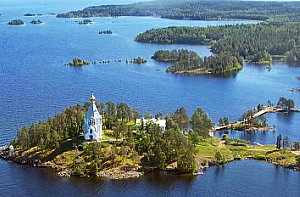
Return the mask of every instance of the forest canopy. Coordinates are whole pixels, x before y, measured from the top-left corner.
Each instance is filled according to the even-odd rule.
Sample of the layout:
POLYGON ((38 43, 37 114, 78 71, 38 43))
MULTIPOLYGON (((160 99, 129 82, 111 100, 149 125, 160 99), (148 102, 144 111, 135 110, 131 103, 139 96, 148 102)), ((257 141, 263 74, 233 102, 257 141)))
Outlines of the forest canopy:
MULTIPOLYGON (((195 148, 193 142, 200 137, 204 138, 208 137, 214 126, 209 115, 200 108, 196 109, 192 117, 190 119, 184 107, 177 109, 174 113, 170 113, 165 116, 166 122, 166 130, 164 133, 160 126, 152 122, 138 126, 134 121, 142 115, 138 110, 132 108, 125 103, 116 104, 110 101, 105 104, 101 102, 96 104, 99 111, 103 118, 103 128, 104 134, 109 140, 104 139, 99 143, 83 144, 83 134, 84 116, 90 104, 71 106, 53 118, 39 122, 28 127, 24 127, 19 130, 16 140, 12 142, 17 149, 26 150, 36 147, 40 150, 51 150, 55 148, 56 152, 65 148, 67 142, 72 142, 70 149, 76 147, 84 149, 83 154, 74 160, 73 164, 75 173, 81 175, 83 171, 91 169, 92 166, 86 167, 86 165, 91 165, 91 162, 97 162, 99 169, 108 165, 107 160, 110 166, 116 163, 115 159, 118 154, 131 159, 133 163, 141 164, 144 168, 159 169, 165 169, 167 165, 176 162, 181 164, 177 166, 181 172, 194 172, 199 170, 195 161, 195 148), (189 129, 193 135, 193 141, 185 131, 189 129), (100 154, 95 157, 95 152, 102 152, 106 150, 107 154, 100 154), (78 159, 83 160, 78 163, 78 159), (107 147, 103 149, 102 146, 107 147), (89 151, 91 147, 93 150, 89 151)), ((161 112, 155 117, 162 117, 161 112)))
POLYGON ((197 44, 202 45, 207 44, 211 45, 211 52, 218 54, 229 54, 238 58, 240 56, 252 63, 271 63, 272 59, 271 55, 288 55, 288 62, 299 61, 300 27, 300 23, 293 23, 271 22, 269 23, 261 23, 254 25, 231 25, 211 27, 171 27, 159 29, 152 29, 138 35, 134 41, 141 42, 163 44, 197 44))
POLYGON ((162 50, 156 51, 152 58, 158 61, 167 62, 173 62, 174 64, 166 69, 166 72, 177 73, 195 73, 193 74, 202 73, 211 73, 215 74, 234 73, 242 69, 243 59, 242 57, 237 57, 226 54, 222 54, 215 56, 210 56, 203 59, 194 51, 191 51, 184 49, 179 50, 172 50, 170 51, 166 50, 162 50))
POLYGON ((182 1, 176 0, 171 1, 169 0, 165 1, 159 0, 161 1, 155 1, 136 3, 124 5, 105 5, 88 7, 82 10, 67 12, 69 13, 58 14, 57 17, 66 18, 96 17, 127 16, 159 16, 163 18, 193 20, 225 20, 230 19, 253 20, 279 20, 292 21, 290 20, 298 21, 300 14, 300 2, 271 2, 263 1, 259 2, 255 1, 239 1, 203 0, 205 1, 193 0, 182 1))

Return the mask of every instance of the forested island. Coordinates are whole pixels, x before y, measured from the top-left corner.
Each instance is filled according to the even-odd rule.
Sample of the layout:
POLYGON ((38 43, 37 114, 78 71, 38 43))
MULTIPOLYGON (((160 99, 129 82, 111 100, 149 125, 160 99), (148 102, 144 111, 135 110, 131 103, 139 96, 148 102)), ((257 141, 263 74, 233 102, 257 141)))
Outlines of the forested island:
POLYGON ((211 27, 170 27, 166 28, 149 30, 139 35, 135 39, 135 41, 140 42, 163 44, 188 44, 211 45, 211 51, 217 54, 227 53, 238 58, 242 57, 251 63, 264 64, 270 64, 272 61, 272 56, 280 56, 285 57, 290 63, 299 62, 300 55, 299 40, 298 36, 300 33, 300 23, 289 23, 273 22, 271 23, 261 23, 254 25, 243 25, 211 27))
POLYGON ((140 64, 142 64, 147 62, 147 60, 145 58, 141 57, 136 57, 138 58, 133 58, 132 60, 128 60, 124 61, 127 63, 140 64))
POLYGON ((29 13, 27 13, 25 14, 23 15, 29 17, 38 16, 42 16, 42 14, 29 13))
MULTIPOLYGON (((225 134, 221 139, 210 137, 210 133, 214 126, 208 114, 200 108, 196 109, 190 118, 183 106, 172 113, 165 115, 166 125, 165 131, 159 126, 151 121, 146 124, 137 125, 135 121, 142 116, 138 110, 132 108, 125 103, 116 104, 110 101, 106 103, 95 103, 103 119, 103 137, 101 141, 87 142, 83 140, 83 134, 84 116, 90 104, 89 102, 82 105, 71 106, 53 118, 28 126, 23 127, 18 131, 17 138, 11 142, 11 146, 0 149, 0 157, 21 164, 29 164, 36 167, 47 167, 55 169, 60 176, 96 176, 105 178, 116 179, 135 177, 154 170, 165 170, 177 174, 198 172, 199 168, 222 164, 235 160, 251 158, 266 161, 292 169, 300 170, 300 157, 293 151, 300 149, 300 142, 292 143, 287 136, 277 138, 276 146, 272 145, 264 146, 252 146, 247 141, 235 138, 230 138, 225 134)), ((146 112, 145 118, 151 118, 154 116, 146 112)), ((163 114, 159 113, 154 118, 163 118, 163 114)), ((230 121, 223 117, 222 122, 230 121)))
POLYGON ((9 22, 8 21, 8 25, 24 25, 25 24, 24 21, 23 21, 20 19, 17 19, 13 20, 9 22))
POLYGON ((100 31, 97 33, 102 34, 112 34, 112 31, 110 30, 102 30, 104 31, 100 31))
POLYGON ((33 20, 29 23, 34 24, 43 24, 43 21, 42 21, 38 19, 39 20, 33 20))
POLYGON ((88 65, 91 63, 88 61, 77 58, 76 58, 74 59, 66 65, 72 66, 79 67, 86 65, 88 65))
POLYGON ((163 18, 193 20, 226 20, 230 19, 247 20, 278 20, 278 19, 291 21, 298 21, 300 14, 300 2, 269 2, 263 1, 259 2, 247 1, 225 1, 215 0, 207 1, 209 0, 199 1, 192 0, 182 1, 161 1, 156 1, 136 3, 125 5, 106 5, 89 7, 82 10, 69 12, 68 13, 58 14, 57 17, 62 18, 100 17, 129 16, 159 16, 163 18))
POLYGON ((92 24, 92 21, 88 19, 84 19, 86 20, 79 21, 79 23, 77 24, 84 25, 92 24))
POLYGON ((237 59, 236 57, 225 54, 221 54, 216 56, 210 56, 203 59, 194 51, 190 51, 183 49, 179 50, 174 50, 170 51, 166 50, 162 50, 156 51, 152 58, 158 61, 167 62, 173 62, 174 64, 166 69, 166 72, 175 73, 189 73, 198 74, 205 73, 218 74, 222 74, 235 73, 242 69, 243 62, 242 58, 237 59))

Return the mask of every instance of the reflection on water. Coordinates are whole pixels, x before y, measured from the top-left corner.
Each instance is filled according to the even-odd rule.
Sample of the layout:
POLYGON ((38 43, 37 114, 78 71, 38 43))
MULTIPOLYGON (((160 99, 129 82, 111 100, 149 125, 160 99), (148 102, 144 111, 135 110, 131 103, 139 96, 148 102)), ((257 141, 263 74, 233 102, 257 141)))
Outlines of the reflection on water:
MULTIPOLYGON (((135 108, 155 114, 159 112, 168 113, 182 106, 186 107, 190 115, 196 107, 203 107, 216 123, 220 117, 228 116, 231 120, 237 120, 242 113, 268 100, 276 101, 282 96, 293 99, 300 105, 300 94, 286 91, 298 85, 299 67, 291 67, 283 63, 274 63, 272 70, 268 71, 262 67, 245 64, 243 70, 236 75, 228 78, 205 75, 194 76, 186 75, 174 75, 164 72, 167 65, 156 62, 150 58, 156 50, 168 50, 185 48, 197 51, 201 57, 211 55, 208 46, 169 45, 152 45, 133 42, 135 35, 148 29, 172 26, 199 26, 249 23, 238 21, 182 21, 144 17, 93 18, 94 25, 82 26, 75 23, 75 19, 58 19, 53 16, 46 15, 37 17, 46 23, 37 27, 28 23, 35 17, 26 18, 22 14, 35 12, 39 13, 60 12, 81 9, 85 6, 99 4, 99 1, 76 0, 50 0, 36 1, 2 0, 0 4, 1 13, 0 22, 1 37, 0 42, 0 115, 0 145, 4 145, 15 138, 17 129, 57 114, 67 106, 86 102, 92 90, 101 101, 126 102, 135 108), (128 65, 124 63, 116 63, 88 66, 80 68, 71 68, 63 65, 76 57, 89 60, 118 59, 134 58, 140 56, 150 60, 144 65, 128 65), (28 25, 16 27, 6 26, 7 22, 15 18, 23 19, 28 25), (115 34, 99 36, 98 30, 111 29, 115 34)), ((227 165, 212 167, 206 170, 204 175, 196 177, 167 175, 160 173, 150 174, 140 178, 122 181, 110 181, 93 178, 61 178, 44 169, 35 169, 8 163, 0 160, 0 196, 167 196, 287 196, 300 196, 300 173, 278 168, 266 163, 253 161, 235 162, 227 165)), ((269 123, 276 126, 276 132, 243 132, 229 131, 230 137, 237 137, 264 144, 273 144, 278 134, 288 135, 292 140, 299 140, 300 113, 290 114, 268 114, 269 123)), ((100 1, 104 3, 119 3, 134 2, 130 0, 114 1, 100 1)), ((217 136, 223 136, 218 131, 217 136)))
POLYGON ((291 113, 287 114, 283 113, 278 113, 274 114, 267 114, 266 116, 269 122, 269 125, 274 127, 276 131, 245 131, 227 130, 215 132, 215 136, 221 138, 223 134, 228 134, 229 137, 234 138, 239 138, 247 140, 251 142, 251 144, 257 144, 255 143, 264 144, 276 144, 276 139, 279 134, 281 134, 284 136, 289 136, 291 139, 291 141, 300 141, 299 123, 300 117, 300 113, 291 113))
POLYGON ((204 171, 204 174, 195 177, 184 175, 177 176, 161 172, 151 173, 136 179, 120 180, 104 180, 97 178, 62 178, 55 175, 48 170, 19 166, 0 161, 0 165, 12 170, 10 178, 0 173, 0 180, 3 180, 0 189, 0 193, 10 196, 167 196, 262 196, 285 196, 288 191, 289 196, 300 196, 300 173, 275 166, 269 163, 251 160, 239 161, 223 165, 211 167, 204 171))

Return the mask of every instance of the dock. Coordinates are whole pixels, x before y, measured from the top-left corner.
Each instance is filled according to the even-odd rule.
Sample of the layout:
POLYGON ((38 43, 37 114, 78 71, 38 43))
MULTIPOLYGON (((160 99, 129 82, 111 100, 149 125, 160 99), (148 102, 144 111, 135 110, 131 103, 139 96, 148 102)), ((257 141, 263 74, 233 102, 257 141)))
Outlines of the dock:
MULTIPOLYGON (((261 110, 255 113, 251 118, 252 119, 257 118, 268 113, 285 113, 289 112, 286 109, 277 107, 271 107, 263 106, 261 110)), ((225 125, 219 126, 214 128, 214 131, 223 130, 228 129, 237 125, 245 123, 250 120, 240 120, 242 121, 232 122, 227 125, 225 125)), ((293 108, 289 110, 291 112, 300 112, 300 109, 298 108, 293 108)))

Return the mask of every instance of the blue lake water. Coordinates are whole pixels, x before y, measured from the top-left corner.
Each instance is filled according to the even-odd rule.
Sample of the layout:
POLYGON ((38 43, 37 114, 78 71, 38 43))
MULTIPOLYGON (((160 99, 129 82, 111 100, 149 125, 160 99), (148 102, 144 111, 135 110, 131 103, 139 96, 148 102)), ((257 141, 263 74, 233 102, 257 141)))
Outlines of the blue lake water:
POLYGON ((278 168, 268 163, 250 160, 229 163, 223 166, 217 166, 208 168, 202 175, 196 177, 186 176, 177 176, 157 173, 149 174, 137 179, 111 181, 92 178, 61 178, 44 169, 36 169, 26 166, 18 166, 17 164, 5 165, 4 161, 0 161, 0 166, 6 165, 7 170, 0 169, 0 179, 5 181, 1 183, 0 188, 1 196, 77 196, 99 196, 103 197, 126 196, 250 196, 289 196, 296 197, 300 195, 300 173, 282 168, 278 168))
MULTIPOLYGON (((296 78, 300 73, 300 67, 291 67, 283 63, 274 63, 272 71, 268 71, 262 67, 244 64, 244 69, 235 77, 225 78, 209 76, 174 75, 163 72, 168 65, 154 62, 151 57, 156 50, 163 49, 178 49, 185 48, 196 51, 202 56, 211 55, 208 46, 170 45, 156 45, 136 43, 132 40, 137 34, 149 29, 180 25, 199 26, 250 23, 239 21, 183 21, 146 17, 92 18, 93 25, 80 25, 76 23, 79 19, 58 19, 51 15, 45 15, 38 17, 23 17, 24 14, 29 12, 46 14, 52 12, 57 13, 80 9, 90 5, 98 5, 100 1, 76 0, 43 0, 15 1, 4 0, 0 2, 0 66, 0 133, 0 146, 14 139, 18 128, 55 115, 68 106, 87 101, 92 90, 98 100, 103 101, 126 102, 144 112, 150 112, 154 114, 172 112, 182 106, 186 107, 190 115, 196 107, 203 107, 216 123, 219 117, 228 116, 232 120, 237 120, 243 112, 269 100, 275 102, 282 96, 294 99, 300 106, 300 94, 287 91, 287 89, 300 87, 300 83, 296 78), (111 60, 110 64, 91 65, 80 68, 71 68, 63 65, 76 57, 89 60, 111 60), (117 59, 131 59, 139 56, 149 59, 147 64, 137 65, 113 62, 117 59), (17 18, 25 19, 26 26, 8 26, 6 22, 17 18), (38 25, 30 25, 30 20, 39 18, 46 24, 38 25), (113 31, 113 35, 98 35, 98 31, 109 29, 113 31)), ((276 136, 280 133, 290 136, 293 141, 300 141, 300 113, 288 114, 271 114, 267 115, 270 125, 276 125, 276 132, 259 132, 255 133, 235 132, 230 132, 231 137, 239 137, 263 144, 274 144, 276 136)), ((150 185, 137 181, 131 187, 137 184, 142 188, 154 190, 159 194, 175 189, 174 196, 178 184, 182 184, 195 195, 199 188, 205 187, 207 191, 203 195, 221 195, 224 189, 234 190, 239 195, 239 181, 215 191, 221 193, 211 193, 214 179, 222 180, 227 183, 230 179, 222 173, 215 173, 213 168, 207 171, 205 176, 197 178, 189 182, 184 179, 161 188, 153 183, 154 179, 150 179, 150 185), (207 176, 211 176, 210 180, 202 180, 207 176)), ((0 161, 0 182, 7 182, 7 187, 13 190, 19 187, 28 187, 28 185, 18 180, 34 179, 43 187, 48 179, 44 177, 45 171, 20 167, 0 161), (11 178, 13 174, 21 179, 11 178)), ((258 178, 251 173, 255 165, 270 169, 271 176, 285 177, 275 181, 283 181, 293 176, 298 186, 294 191, 299 195, 299 174, 281 169, 275 169, 273 165, 252 161, 248 163, 252 168, 246 170, 250 180, 258 178)), ((68 180, 52 177, 53 180, 47 189, 57 186, 57 195, 62 194, 77 187, 78 180, 68 180)), ((237 175, 229 170, 241 167, 244 162, 238 162, 229 165, 223 169, 224 173, 244 181, 243 177, 237 175)), ((105 182, 104 192, 110 188, 120 186, 116 191, 120 193, 124 190, 123 183, 105 182)), ((102 4, 128 3, 132 1, 101 1, 102 4)), ((90 189, 101 195, 102 189, 97 190, 98 185, 90 189)), ((250 186, 244 186, 249 189, 249 196, 252 191, 250 186)), ((0 192, 4 191, 5 187, 1 185, 0 192)), ((265 196, 272 196, 272 190, 265 196)), ((221 136, 222 132, 215 135, 221 136)))

